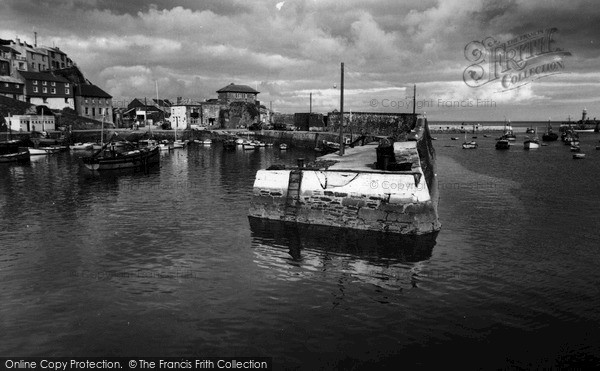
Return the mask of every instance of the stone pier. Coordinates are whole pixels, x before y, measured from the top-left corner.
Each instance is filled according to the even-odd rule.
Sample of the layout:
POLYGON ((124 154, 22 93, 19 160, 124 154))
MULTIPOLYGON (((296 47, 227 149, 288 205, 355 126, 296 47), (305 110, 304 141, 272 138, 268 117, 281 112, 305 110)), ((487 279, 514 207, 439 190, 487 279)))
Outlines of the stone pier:
POLYGON ((440 229, 437 210, 437 180, 434 172, 423 172, 418 147, 420 141, 406 141, 393 143, 394 160, 403 168, 395 171, 377 169, 377 143, 347 149, 345 155, 331 154, 320 157, 314 166, 277 170, 261 170, 257 172, 253 189, 254 193, 249 216, 260 218, 300 223, 402 234, 424 234, 436 232, 440 229), (426 173, 432 173, 431 179, 426 179, 426 173))

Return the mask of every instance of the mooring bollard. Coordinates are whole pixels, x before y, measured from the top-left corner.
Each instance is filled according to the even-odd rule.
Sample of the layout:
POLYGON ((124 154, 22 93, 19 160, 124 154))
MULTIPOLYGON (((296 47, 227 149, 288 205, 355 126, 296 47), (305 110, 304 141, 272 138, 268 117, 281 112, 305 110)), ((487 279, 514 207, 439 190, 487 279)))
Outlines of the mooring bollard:
POLYGON ((306 159, 302 158, 298 158, 297 160, 298 168, 303 168, 304 166, 304 160, 306 159))

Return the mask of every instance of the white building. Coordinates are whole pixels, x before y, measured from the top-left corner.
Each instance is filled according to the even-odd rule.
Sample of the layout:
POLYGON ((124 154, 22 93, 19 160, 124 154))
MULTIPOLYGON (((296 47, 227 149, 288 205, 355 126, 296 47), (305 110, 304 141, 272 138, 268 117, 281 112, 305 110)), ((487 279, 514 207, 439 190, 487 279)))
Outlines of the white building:
POLYGON ((5 121, 9 127, 13 131, 19 131, 23 132, 40 131, 40 132, 47 131, 52 131, 56 130, 55 123, 55 117, 52 115, 13 115, 15 116, 5 117, 5 121))
POLYGON ((197 128, 201 125, 202 115, 202 105, 198 104, 188 104, 184 105, 177 105, 171 107, 171 114, 170 118, 171 128, 179 130, 182 130, 190 128, 197 128))

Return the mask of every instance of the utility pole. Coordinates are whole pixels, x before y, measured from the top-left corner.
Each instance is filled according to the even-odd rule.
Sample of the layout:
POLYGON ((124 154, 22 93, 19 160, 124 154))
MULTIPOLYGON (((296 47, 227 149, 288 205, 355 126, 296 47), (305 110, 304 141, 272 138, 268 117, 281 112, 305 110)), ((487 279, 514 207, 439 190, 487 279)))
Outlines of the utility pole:
POLYGON ((309 115, 312 115, 312 93, 311 91, 310 96, 309 112, 309 115))
POLYGON ((340 146, 339 155, 342 156, 344 155, 344 145, 343 136, 344 114, 344 64, 342 61, 341 66, 341 75, 340 98, 340 129, 339 138, 340 146))

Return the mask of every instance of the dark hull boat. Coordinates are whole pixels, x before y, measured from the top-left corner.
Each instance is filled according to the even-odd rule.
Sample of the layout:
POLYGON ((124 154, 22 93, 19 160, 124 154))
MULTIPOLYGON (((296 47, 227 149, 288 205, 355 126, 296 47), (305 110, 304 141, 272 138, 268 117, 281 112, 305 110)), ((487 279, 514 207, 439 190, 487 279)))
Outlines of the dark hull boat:
POLYGON ((499 140, 498 140, 495 146, 496 149, 501 150, 505 150, 510 149, 510 142, 506 139, 501 139, 499 140))
POLYGON ((22 152, 4 154, 0 155, 0 163, 21 162, 30 160, 30 155, 29 151, 20 151, 22 152))
POLYGON ((85 157, 82 159, 84 164, 88 169, 97 171, 112 170, 131 168, 146 168, 152 165, 160 162, 160 150, 158 146, 153 147, 147 147, 123 153, 110 153, 110 155, 104 155, 100 153, 89 157, 85 157))

